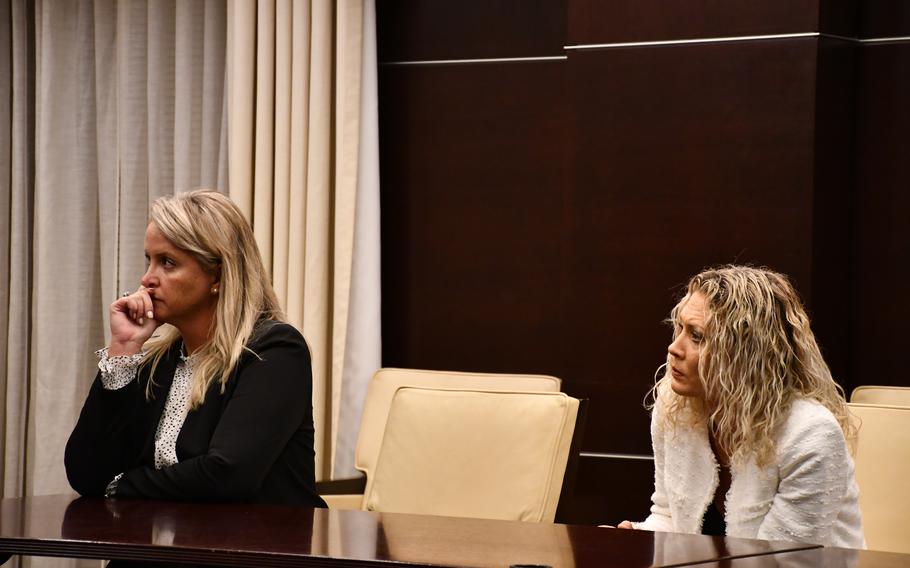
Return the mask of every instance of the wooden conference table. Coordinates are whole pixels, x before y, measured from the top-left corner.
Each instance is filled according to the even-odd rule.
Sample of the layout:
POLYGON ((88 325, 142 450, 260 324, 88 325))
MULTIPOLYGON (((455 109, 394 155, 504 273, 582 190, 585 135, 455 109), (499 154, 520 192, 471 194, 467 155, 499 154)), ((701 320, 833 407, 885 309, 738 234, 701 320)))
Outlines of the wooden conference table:
POLYGON ((749 561, 761 557, 771 563, 754 566, 777 566, 773 559, 794 557, 798 561, 816 559, 810 555, 821 550, 811 545, 640 531, 615 530, 584 526, 526 523, 383 513, 230 504, 208 505, 147 501, 42 496, 0 500, 0 561, 8 555, 22 555, 180 562, 229 566, 392 566, 397 565, 432 566, 500 567, 523 565, 562 567, 633 567, 695 565, 740 567, 730 562, 749 561))
POLYGON ((693 565, 693 568, 865 568, 910 568, 910 555, 868 550, 859 550, 829 547, 797 551, 785 552, 759 556, 745 557, 715 561, 693 565))

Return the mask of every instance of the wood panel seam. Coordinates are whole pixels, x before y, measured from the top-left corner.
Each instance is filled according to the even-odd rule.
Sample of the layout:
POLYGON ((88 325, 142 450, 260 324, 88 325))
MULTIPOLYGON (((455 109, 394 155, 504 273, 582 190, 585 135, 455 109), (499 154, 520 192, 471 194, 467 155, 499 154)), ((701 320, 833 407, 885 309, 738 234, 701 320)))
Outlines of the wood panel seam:
POLYGON ((583 451, 579 453, 580 457, 590 458, 613 459, 640 460, 649 461, 653 461, 653 456, 649 455, 615 453, 589 452, 583 451))
POLYGON ((379 62, 379 66, 407 66, 430 65, 464 64, 491 63, 516 62, 553 61, 568 59, 566 55, 558 56, 513 57, 503 58, 486 58, 464 59, 417 60, 379 62))

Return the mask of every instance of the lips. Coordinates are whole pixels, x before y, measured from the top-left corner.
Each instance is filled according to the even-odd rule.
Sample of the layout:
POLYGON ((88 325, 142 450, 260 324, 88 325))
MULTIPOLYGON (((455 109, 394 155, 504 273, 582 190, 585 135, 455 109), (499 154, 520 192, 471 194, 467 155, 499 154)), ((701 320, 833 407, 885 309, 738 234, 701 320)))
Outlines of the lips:
POLYGON ((682 379, 685 375, 674 367, 671 367, 671 373, 674 378, 678 379, 682 379))

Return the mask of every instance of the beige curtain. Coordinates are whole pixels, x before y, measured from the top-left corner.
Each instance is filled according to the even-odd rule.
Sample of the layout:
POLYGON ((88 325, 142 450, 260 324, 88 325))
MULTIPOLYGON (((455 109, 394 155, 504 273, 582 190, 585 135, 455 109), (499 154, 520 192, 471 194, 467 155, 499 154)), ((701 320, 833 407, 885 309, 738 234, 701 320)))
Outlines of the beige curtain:
POLYGON ((21 457, 27 430, 29 369, 28 341, 31 319, 29 309, 31 256, 28 242, 31 231, 33 168, 33 144, 34 82, 29 76, 35 48, 29 41, 31 18, 24 0, 0 3, 0 84, 0 200, 0 273, 0 388, 0 414, 3 432, 2 496, 22 495, 25 483, 25 463, 21 457))
POLYGON ((303 332, 312 350, 314 377, 314 413, 317 431, 317 477, 340 475, 353 471, 353 451, 367 381, 380 364, 378 159, 377 155, 374 2, 359 0, 231 0, 228 12, 228 57, 230 194, 251 219, 258 242, 290 320, 303 332))
MULTIPOLYGON (((220 186, 227 178, 224 78, 227 8, 221 0, 202 2, 99 0, 0 0, 0 183, 0 227, 0 413, 3 423, 2 493, 3 497, 71 492, 62 467, 63 448, 94 374, 94 350, 105 344, 107 306, 119 290, 134 288, 144 268, 142 242, 150 201, 163 194, 199 186, 220 186)), ((98 566, 98 562, 26 557, 22 566, 98 566)))
POLYGON ((336 471, 351 463, 366 380, 379 365, 379 233, 375 101, 375 47, 372 2, 246 2, 153 0, 0 0, 0 220, 0 405, 3 497, 70 492, 62 467, 63 448, 95 371, 94 350, 105 344, 107 305, 122 290, 134 288, 143 270, 142 240, 150 201, 161 195, 196 187, 233 188, 231 193, 248 211, 290 317, 304 332, 313 351, 316 375, 315 400, 321 478, 330 474, 334 450, 336 471))
MULTIPOLYGON (((63 449, 95 370, 93 351, 105 343, 107 304, 122 290, 134 288, 143 270, 142 240, 150 202, 161 195, 196 187, 215 187, 230 193, 248 213, 287 313, 308 339, 314 357, 318 469, 320 477, 350 471, 366 383, 379 364, 379 221, 374 8, 372 1, 132 0, 0 0, 0 220, 0 380, 3 496, 70 492, 62 467, 63 449)), ((34 565, 67 564, 63 560, 42 559, 34 565)))
POLYGON ((3 497, 71 492, 62 467, 63 448, 94 374, 94 350, 105 344, 107 305, 121 290, 135 288, 144 268, 142 242, 150 201, 161 195, 200 186, 220 186, 227 178, 224 78, 227 6, 220 0, 201 2, 101 0, 4 0, 0 16, 3 36, 0 58, 0 137, 5 151, 0 164, 0 214, 10 222, 0 225, 0 300, 0 378, 3 425, 3 497))

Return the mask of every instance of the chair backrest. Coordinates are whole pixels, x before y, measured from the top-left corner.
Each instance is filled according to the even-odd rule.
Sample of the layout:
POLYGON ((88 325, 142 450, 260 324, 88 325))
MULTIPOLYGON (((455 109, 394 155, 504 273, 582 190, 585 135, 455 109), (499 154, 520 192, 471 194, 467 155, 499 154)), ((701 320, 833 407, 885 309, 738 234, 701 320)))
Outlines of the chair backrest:
POLYGON ((355 467, 369 477, 374 468, 381 443, 392 399, 397 389, 403 386, 415 386, 419 387, 494 390, 560 392, 561 380, 553 376, 512 374, 478 373, 389 368, 383 368, 376 372, 369 384, 365 400, 355 454, 355 467))
POLYGON ((856 387, 852 392, 850 398, 850 403, 872 404, 896 406, 910 406, 910 387, 887 386, 865 385, 856 387))
POLYGON ((903 407, 849 403, 850 411, 861 420, 856 457, 856 477, 860 493, 860 506, 867 547, 871 549, 905 553, 910 553, 910 485, 910 407, 903 407))
POLYGON ((374 473, 368 477, 363 506, 366 510, 524 521, 552 522, 558 504, 580 401, 561 393, 434 389, 402 387, 394 395, 374 473))

